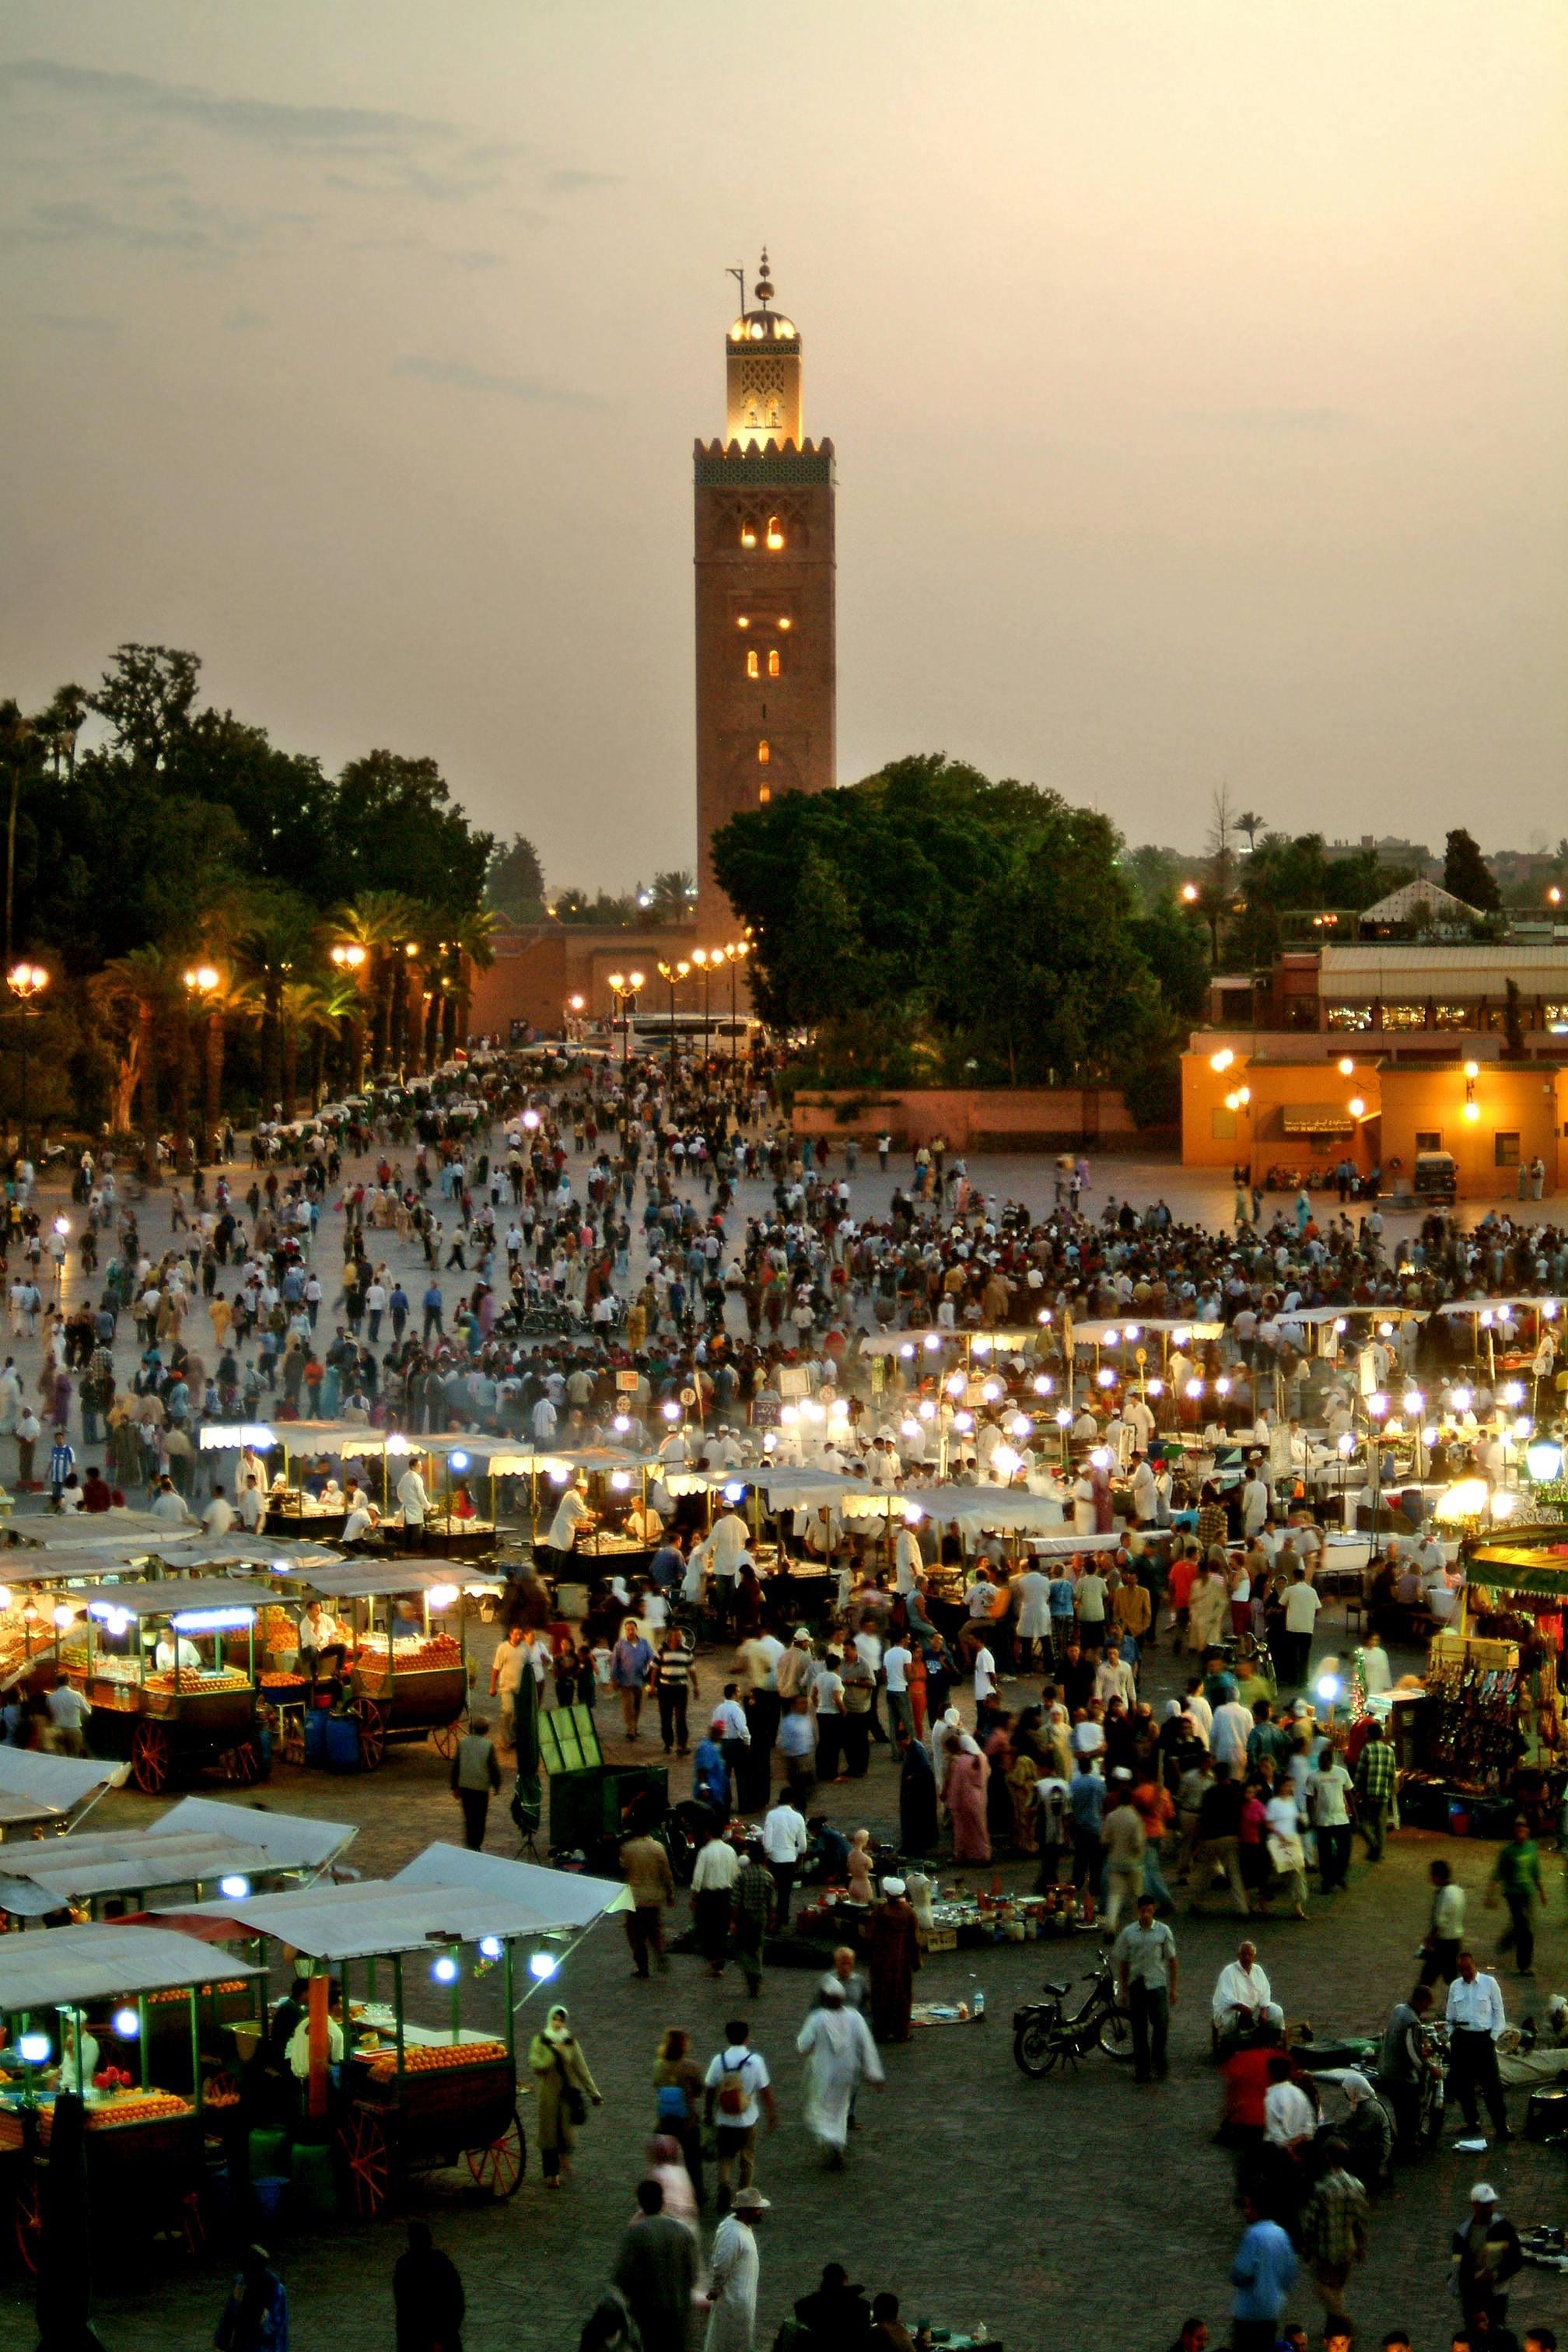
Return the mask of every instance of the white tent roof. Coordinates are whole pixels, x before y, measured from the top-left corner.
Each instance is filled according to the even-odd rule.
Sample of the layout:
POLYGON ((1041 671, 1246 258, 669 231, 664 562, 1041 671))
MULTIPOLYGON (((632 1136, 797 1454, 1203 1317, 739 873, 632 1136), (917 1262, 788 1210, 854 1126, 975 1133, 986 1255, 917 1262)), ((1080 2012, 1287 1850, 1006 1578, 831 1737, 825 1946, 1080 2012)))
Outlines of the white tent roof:
POLYGON ((193 1797, 178 1803, 148 1828, 98 1833, 78 1832, 42 1843, 9 1846, 0 1857, 0 1908, 27 1916, 40 1915, 73 1900, 122 1892, 143 1893, 212 1883, 231 1874, 253 1879, 289 1871, 322 1868, 358 1834, 354 1827, 193 1797))
POLYGON ((164 1907, 174 1916, 231 1920, 245 1934, 266 1934, 315 1958, 331 1961, 423 1950, 448 1942, 472 1943, 488 1935, 514 1939, 585 1928, 605 1913, 631 1908, 630 1890, 616 1882, 554 1871, 439 1844, 428 1848, 393 1880, 164 1907))
POLYGON ((95 1609, 111 1608, 138 1618, 168 1616, 175 1620, 211 1611, 254 1611, 272 1604, 279 1599, 275 1588, 254 1581, 213 1579, 165 1580, 118 1586, 89 1604, 95 1609))
POLYGON ((13 1821, 45 1820, 66 1813, 107 1789, 121 1785, 129 1775, 129 1763, 109 1759, 82 1759, 0 1746, 0 1805, 7 1801, 23 1809, 12 1814, 13 1821))
POLYGON ((479 1586, 500 1591, 506 1579, 475 1562, 425 1558, 365 1560, 343 1559, 333 1556, 330 1565, 298 1575, 311 1592, 340 1599, 426 1591, 440 1587, 479 1586))
POLYGON ((58 1927, 0 1938, 0 2014, 11 2015, 59 2003, 73 2004, 208 1983, 220 1974, 226 1978, 255 1976, 258 1972, 249 1963, 225 1953, 220 1958, 200 1940, 171 1930, 139 1926, 97 1925, 58 1927))

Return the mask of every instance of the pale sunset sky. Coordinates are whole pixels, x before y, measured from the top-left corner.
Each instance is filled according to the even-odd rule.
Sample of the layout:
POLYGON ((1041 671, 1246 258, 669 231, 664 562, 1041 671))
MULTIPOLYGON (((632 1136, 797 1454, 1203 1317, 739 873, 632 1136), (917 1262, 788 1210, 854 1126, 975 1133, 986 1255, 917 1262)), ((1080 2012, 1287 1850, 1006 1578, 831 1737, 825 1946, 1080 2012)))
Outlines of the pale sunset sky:
POLYGON ((1096 803, 1132 838, 1198 845, 1215 786, 1289 830, 1440 836, 1467 823, 1489 848, 1568 834, 1568 14, 1557 0, 816 0, 769 12, 685 0, 288 0, 215 7, 209 0, 0 0, 0 422, 7 474, 0 556, 0 690, 34 708, 131 636, 198 650, 209 697, 334 765, 374 744, 434 755, 478 822, 535 838, 552 882, 618 887, 694 856, 690 444, 721 430, 730 265, 769 247, 780 299, 805 336, 806 428, 838 452, 839 778, 937 748, 1096 803))

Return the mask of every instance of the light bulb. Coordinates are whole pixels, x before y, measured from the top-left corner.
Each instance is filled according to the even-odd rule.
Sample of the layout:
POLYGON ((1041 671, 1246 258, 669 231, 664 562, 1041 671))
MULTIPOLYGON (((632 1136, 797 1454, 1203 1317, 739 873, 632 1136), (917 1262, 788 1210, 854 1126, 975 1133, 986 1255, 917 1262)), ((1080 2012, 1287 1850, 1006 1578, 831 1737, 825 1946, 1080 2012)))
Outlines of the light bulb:
POLYGON ((121 2008, 114 2012, 111 2021, 113 2032, 121 2040, 130 2040, 137 2037, 140 2031, 140 2021, 138 2011, 130 2006, 121 2008))
POLYGON ((250 1892, 249 1882, 245 1876, 233 1874, 225 1876, 219 1880, 219 1891, 226 1899, 237 1901, 245 1899, 250 1892))
POLYGON ((536 1979, 542 1981, 549 1979, 557 1972, 559 1963, 554 1954, 539 1949, 530 1956, 529 1964, 530 1973, 536 1979))
POLYGON ((434 1961, 431 1971, 433 1979, 439 1982, 448 1984, 457 1980, 459 1971, 458 1961, 449 1955, 443 1955, 434 1961))

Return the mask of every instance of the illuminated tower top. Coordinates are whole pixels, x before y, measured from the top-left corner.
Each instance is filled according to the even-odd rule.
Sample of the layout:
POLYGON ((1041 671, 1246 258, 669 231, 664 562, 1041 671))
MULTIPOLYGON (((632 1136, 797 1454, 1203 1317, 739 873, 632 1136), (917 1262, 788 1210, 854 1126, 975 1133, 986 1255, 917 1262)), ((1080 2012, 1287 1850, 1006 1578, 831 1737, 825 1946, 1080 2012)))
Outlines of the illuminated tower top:
MULTIPOLYGON (((802 445, 801 341, 796 325, 787 317, 769 307, 775 297, 764 248, 754 294, 757 308, 743 310, 729 330, 727 340, 727 443, 737 443, 744 449, 802 445)), ((744 299, 744 271, 733 272, 740 280, 744 299)))

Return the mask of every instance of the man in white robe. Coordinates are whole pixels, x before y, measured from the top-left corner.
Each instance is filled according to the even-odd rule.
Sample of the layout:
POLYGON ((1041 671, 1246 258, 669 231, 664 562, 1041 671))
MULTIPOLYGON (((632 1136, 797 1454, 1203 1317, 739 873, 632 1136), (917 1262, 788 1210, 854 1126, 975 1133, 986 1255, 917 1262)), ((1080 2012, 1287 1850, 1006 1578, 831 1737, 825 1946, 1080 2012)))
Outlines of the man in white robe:
POLYGON ((843 2165, 852 2099, 861 2080, 882 2084, 885 2073, 864 2016, 846 2005, 841 1984, 825 1981, 818 1995, 819 2006, 813 2009, 797 2038, 797 2050, 805 2057, 805 2116, 808 2127, 826 2149, 832 2168, 843 2165))

